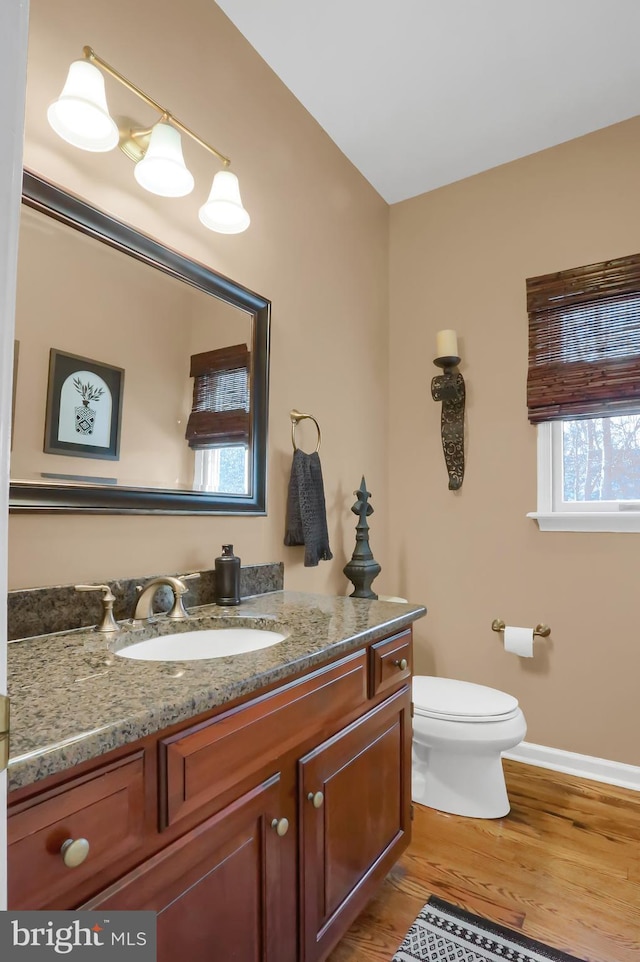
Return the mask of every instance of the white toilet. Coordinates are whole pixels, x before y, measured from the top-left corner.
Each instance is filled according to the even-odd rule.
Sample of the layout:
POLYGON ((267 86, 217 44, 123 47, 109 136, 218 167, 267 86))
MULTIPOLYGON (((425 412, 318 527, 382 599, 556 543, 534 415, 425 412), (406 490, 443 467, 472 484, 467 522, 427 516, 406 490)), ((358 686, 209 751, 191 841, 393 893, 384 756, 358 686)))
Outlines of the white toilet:
POLYGON ((516 746, 526 735, 526 721, 515 697, 496 689, 458 680, 428 676, 414 676, 413 681, 413 750, 412 801, 452 814, 478 818, 497 818, 506 815, 510 809, 502 766, 501 753, 516 746))

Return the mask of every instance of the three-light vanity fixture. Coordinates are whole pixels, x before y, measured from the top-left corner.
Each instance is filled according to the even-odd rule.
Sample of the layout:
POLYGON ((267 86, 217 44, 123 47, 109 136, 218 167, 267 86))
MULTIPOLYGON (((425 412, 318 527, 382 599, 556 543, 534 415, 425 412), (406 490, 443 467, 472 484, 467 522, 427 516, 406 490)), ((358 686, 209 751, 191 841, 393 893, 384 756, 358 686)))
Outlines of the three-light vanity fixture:
POLYGON ((84 59, 72 62, 61 96, 48 109, 48 120, 55 132, 67 142, 81 149, 93 152, 106 152, 118 146, 135 164, 134 175, 140 186, 157 195, 168 197, 183 197, 193 191, 194 179, 184 162, 180 133, 184 133, 217 158, 224 167, 215 174, 208 199, 199 210, 199 219, 205 227, 220 233, 240 233, 249 226, 250 218, 242 204, 237 176, 229 170, 230 160, 202 139, 169 112, 97 55, 90 46, 84 46, 84 59), (104 78, 101 71, 114 78, 156 111, 161 117, 151 128, 121 130, 108 111, 104 78))

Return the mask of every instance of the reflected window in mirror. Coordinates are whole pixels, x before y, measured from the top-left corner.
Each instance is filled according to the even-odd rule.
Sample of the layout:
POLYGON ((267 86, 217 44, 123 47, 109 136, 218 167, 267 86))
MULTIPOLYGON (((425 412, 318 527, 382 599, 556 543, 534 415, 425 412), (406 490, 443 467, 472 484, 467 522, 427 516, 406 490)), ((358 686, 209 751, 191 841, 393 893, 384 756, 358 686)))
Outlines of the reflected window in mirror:
MULTIPOLYGON (((266 500, 266 448, 269 324, 270 304, 266 299, 166 247, 30 174, 25 175, 19 252, 16 329, 21 351, 14 382, 15 400, 10 506, 14 510, 60 510, 193 513, 264 513, 266 500), (64 449, 43 445, 44 427, 50 417, 56 387, 48 375, 51 351, 123 370, 118 457, 107 462, 71 443, 64 449)), ((96 422, 101 416, 100 399, 91 406, 96 422)), ((54 423, 52 432, 71 429, 54 423)), ((72 406, 60 408, 71 418, 72 406)))
POLYGON ((246 490, 248 482, 248 447, 245 443, 236 445, 220 446, 200 449, 195 452, 194 489, 203 491, 216 492, 223 491, 235 494, 241 494, 246 490))

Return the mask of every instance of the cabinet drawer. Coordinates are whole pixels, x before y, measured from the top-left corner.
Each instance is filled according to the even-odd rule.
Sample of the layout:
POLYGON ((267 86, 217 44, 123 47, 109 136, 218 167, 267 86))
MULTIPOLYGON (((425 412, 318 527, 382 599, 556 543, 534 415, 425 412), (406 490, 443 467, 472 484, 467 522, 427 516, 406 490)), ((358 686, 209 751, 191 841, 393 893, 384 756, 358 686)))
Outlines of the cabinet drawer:
POLYGON ((109 866, 141 844, 144 832, 144 752, 139 752, 69 783, 60 790, 52 790, 34 804, 10 814, 8 820, 8 868, 10 909, 30 909, 70 907, 64 904, 64 895, 109 866), (66 866, 61 853, 62 844, 69 839, 86 839, 89 843, 88 855, 82 863, 72 868, 66 866))
POLYGON ((412 668, 412 635, 411 630, 407 630, 389 639, 376 643, 371 647, 370 686, 370 696, 372 697, 391 689, 404 682, 411 676, 412 668))
POLYGON ((361 652, 289 685, 279 691, 263 696, 198 725, 160 741, 160 809, 161 827, 166 828, 278 759, 313 734, 318 733, 323 737, 323 728, 337 722, 364 703, 367 698, 367 653, 361 652))

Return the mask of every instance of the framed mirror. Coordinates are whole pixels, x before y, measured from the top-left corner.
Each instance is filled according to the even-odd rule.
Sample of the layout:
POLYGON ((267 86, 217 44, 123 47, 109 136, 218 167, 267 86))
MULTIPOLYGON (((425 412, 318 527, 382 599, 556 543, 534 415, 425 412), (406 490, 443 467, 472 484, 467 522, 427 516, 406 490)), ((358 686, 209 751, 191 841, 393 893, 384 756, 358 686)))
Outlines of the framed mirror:
POLYGON ((31 173, 25 171, 18 261, 11 459, 10 510, 100 513, 184 513, 265 514, 270 302, 220 274, 169 249, 31 173))

